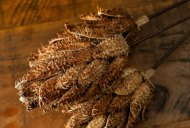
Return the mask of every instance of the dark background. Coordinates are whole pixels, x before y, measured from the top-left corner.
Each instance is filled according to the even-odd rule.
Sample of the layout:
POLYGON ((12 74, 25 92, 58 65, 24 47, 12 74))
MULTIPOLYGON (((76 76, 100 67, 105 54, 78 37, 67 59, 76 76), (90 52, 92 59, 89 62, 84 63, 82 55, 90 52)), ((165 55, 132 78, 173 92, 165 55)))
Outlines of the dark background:
MULTIPOLYGON (((103 0, 23 0, 0 0, 0 128, 63 128, 69 116, 67 115, 56 112, 51 112, 44 115, 40 110, 35 110, 31 112, 27 112, 22 104, 18 100, 17 90, 14 87, 14 82, 26 72, 28 63, 27 58, 31 52, 35 52, 43 44, 47 44, 49 40, 55 37, 57 32, 61 31, 66 21, 75 21, 81 13, 95 10, 97 6, 110 8, 115 7, 119 7, 127 9, 132 16, 137 17, 143 14, 149 14, 155 11, 168 6, 180 0, 103 0)), ((142 123, 140 123, 138 127, 145 128, 190 128, 190 45, 190 37, 185 43, 178 48, 157 71, 153 78, 151 79, 154 84, 160 85, 156 92, 155 100, 150 108, 147 116, 148 120, 142 123)), ((147 69, 152 65, 185 33, 189 30, 190 22, 187 21, 153 38, 146 41, 134 49, 130 57, 130 64, 135 67, 143 71, 147 69)), ((183 17, 190 14, 190 2, 153 20, 142 28, 139 38, 157 30, 163 26, 183 17)))

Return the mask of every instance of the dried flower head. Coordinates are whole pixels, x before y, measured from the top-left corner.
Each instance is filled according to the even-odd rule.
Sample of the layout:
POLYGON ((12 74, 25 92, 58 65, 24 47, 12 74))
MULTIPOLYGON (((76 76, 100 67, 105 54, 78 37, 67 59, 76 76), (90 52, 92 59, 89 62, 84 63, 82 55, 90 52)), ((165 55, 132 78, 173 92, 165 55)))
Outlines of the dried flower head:
POLYGON ((90 128, 94 127, 99 128, 125 127, 132 128, 133 125, 144 112, 151 99, 152 89, 143 74, 134 68, 127 68, 126 64, 128 60, 129 44, 133 43, 138 31, 136 23, 124 9, 106 9, 98 8, 98 12, 83 14, 81 17, 81 21, 75 24, 67 23, 63 32, 59 33, 57 38, 51 40, 47 46, 44 46, 39 50, 31 55, 28 60, 29 62, 29 67, 28 71, 20 81, 16 82, 15 86, 19 91, 20 99, 26 106, 27 110, 31 110, 37 107, 43 110, 56 110, 60 109, 64 112, 73 112, 73 116, 69 120, 65 128, 80 128, 85 127, 90 128))

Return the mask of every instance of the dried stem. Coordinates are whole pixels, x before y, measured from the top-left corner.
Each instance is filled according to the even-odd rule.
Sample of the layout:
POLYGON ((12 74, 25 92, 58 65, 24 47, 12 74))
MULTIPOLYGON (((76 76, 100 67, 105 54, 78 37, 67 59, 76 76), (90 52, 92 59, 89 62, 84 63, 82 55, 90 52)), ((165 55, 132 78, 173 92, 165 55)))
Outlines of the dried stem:
POLYGON ((170 6, 167 7, 157 11, 152 14, 151 13, 148 17, 151 19, 155 18, 171 10, 172 9, 173 9, 189 1, 190 0, 181 0, 178 2, 176 2, 170 6))
POLYGON ((152 69, 156 70, 171 54, 183 43, 184 43, 187 38, 189 37, 190 33, 190 31, 188 32, 184 35, 183 36, 169 51, 165 53, 163 57, 155 63, 152 67, 152 69))
POLYGON ((142 42, 147 40, 153 37, 158 35, 163 32, 179 24, 189 19, 190 19, 190 15, 187 16, 181 19, 170 24, 163 27, 157 31, 146 36, 136 41, 135 42, 135 43, 130 46, 132 47, 137 46, 138 45, 142 43, 142 42))

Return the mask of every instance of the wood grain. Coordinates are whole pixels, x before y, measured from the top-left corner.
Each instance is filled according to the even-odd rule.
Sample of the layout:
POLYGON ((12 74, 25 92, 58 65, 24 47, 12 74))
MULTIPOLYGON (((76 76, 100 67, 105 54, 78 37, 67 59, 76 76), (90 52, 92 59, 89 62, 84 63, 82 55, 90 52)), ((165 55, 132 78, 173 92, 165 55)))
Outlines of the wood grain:
POLYGON ((165 7, 173 3, 173 1, 172 0, 168 0, 164 2, 157 0, 158 1, 156 6, 154 8, 154 2, 150 0, 140 0, 128 1, 124 0, 112 1, 105 0, 104 2, 101 0, 16 0, 18 1, 12 0, 1 0, 0 3, 0 29, 18 27, 16 26, 21 26, 41 23, 66 19, 75 18, 82 13, 96 9, 97 6, 104 7, 118 7, 127 8, 132 14, 137 12, 136 16, 141 15, 141 12, 144 12, 148 14, 154 11, 154 9, 158 9, 164 7, 165 7), (137 6, 140 5, 142 6, 137 6))
MULTIPOLYGON (((34 52, 43 45, 47 44, 49 40, 55 37, 57 32, 61 31, 66 21, 71 20, 72 22, 77 19, 79 14, 96 9, 97 6, 110 7, 119 7, 126 8, 135 18, 145 13, 148 14, 160 8, 165 7, 173 3, 173 0, 168 0, 164 1, 160 0, 117 0, 119 1, 107 0, 104 1, 100 0, 53 0, 19 0, 15 1, 11 0, 1 0, 0 3, 0 106, 0 127, 5 128, 33 128, 37 127, 42 128, 49 127, 62 128, 67 120, 69 116, 56 112, 48 113, 44 115, 38 110, 31 112, 27 112, 22 104, 18 100, 17 91, 14 87, 14 82, 26 72, 28 63, 27 58, 31 52, 34 52)), ((190 44, 188 39, 183 45, 179 47, 157 71, 152 80, 156 85, 160 85, 155 93, 156 96, 147 116, 147 120, 138 125, 139 128, 149 128, 153 127, 160 128, 190 128, 190 105, 189 101, 190 97, 189 90, 190 92, 190 44)), ((146 41, 134 49, 130 57, 130 64, 135 67, 143 71, 149 68, 153 64, 185 33, 189 30, 190 22, 187 21, 179 25, 160 35, 146 41)), ((163 26, 183 17, 189 14, 190 4, 188 3, 161 16, 155 19, 143 27, 141 32, 139 38, 154 31, 163 26)))

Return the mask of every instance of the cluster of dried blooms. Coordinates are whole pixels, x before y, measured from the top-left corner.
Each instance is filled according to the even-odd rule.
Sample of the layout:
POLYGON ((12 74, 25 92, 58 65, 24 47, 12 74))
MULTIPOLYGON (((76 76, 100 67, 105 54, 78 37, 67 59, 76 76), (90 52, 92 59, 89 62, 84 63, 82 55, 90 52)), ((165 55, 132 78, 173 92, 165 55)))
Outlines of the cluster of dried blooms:
POLYGON ((130 128, 140 119, 144 119, 144 114, 146 107, 151 101, 153 87, 148 80, 144 78, 143 74, 134 68, 127 67, 129 47, 128 45, 132 42, 138 31, 135 21, 128 15, 127 11, 120 9, 113 9, 111 10, 98 8, 98 12, 86 14, 81 16, 81 22, 74 24, 65 24, 65 28, 63 32, 58 34, 58 37, 50 41, 48 45, 32 55, 29 59, 29 68, 27 72, 20 81, 16 82, 15 86, 19 91, 20 99, 26 106, 27 110, 31 110, 38 107, 45 111, 54 110, 62 110, 62 112, 69 112, 73 111, 73 115, 68 122, 66 126, 68 128, 79 128, 83 127, 92 128, 113 128, 117 127, 121 128, 125 127, 130 128))

